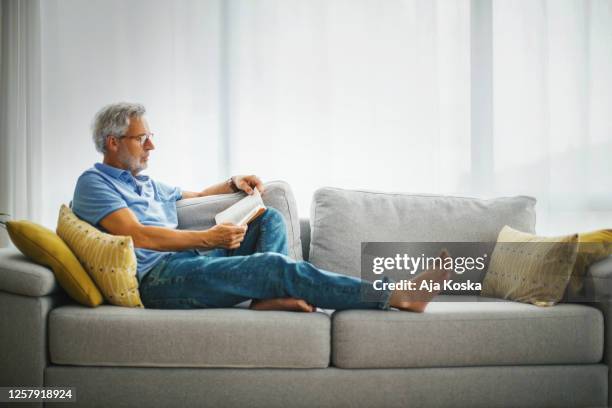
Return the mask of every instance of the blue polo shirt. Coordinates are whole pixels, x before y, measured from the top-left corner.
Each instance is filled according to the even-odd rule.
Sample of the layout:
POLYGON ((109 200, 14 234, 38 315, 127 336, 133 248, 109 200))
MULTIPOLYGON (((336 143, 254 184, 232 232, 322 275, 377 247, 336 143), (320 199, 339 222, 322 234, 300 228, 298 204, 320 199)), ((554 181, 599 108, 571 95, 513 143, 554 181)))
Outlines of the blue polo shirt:
MULTIPOLYGON (((78 179, 74 194, 72 208, 74 212, 79 218, 104 231, 99 222, 111 213, 123 208, 130 208, 143 225, 157 226, 175 229, 178 225, 176 206, 176 201, 182 198, 182 191, 177 187, 172 187, 153 180, 147 176, 143 175, 132 176, 131 172, 100 163, 96 163, 93 168, 86 170, 78 179)), ((136 248, 137 266, 137 275, 139 282, 159 261, 173 253, 136 248)))

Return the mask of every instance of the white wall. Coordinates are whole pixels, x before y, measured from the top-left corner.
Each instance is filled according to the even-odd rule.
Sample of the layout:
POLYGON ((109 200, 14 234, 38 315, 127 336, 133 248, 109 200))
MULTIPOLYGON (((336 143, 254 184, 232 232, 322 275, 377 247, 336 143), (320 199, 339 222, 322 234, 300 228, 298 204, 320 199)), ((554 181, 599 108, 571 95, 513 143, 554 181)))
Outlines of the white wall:
POLYGON ((80 174, 102 158, 95 150, 91 137, 90 125, 96 111, 105 104, 118 101, 140 102, 146 106, 157 149, 152 152, 148 173, 154 177, 172 184, 179 184, 187 189, 200 189, 225 177, 225 170, 220 160, 222 153, 219 106, 220 91, 217 79, 219 74, 220 18, 219 1, 184 1, 178 2, 134 0, 87 1, 73 0, 51 0, 42 2, 43 96, 42 100, 44 193, 43 224, 54 228, 60 204, 71 200, 75 181, 80 174))

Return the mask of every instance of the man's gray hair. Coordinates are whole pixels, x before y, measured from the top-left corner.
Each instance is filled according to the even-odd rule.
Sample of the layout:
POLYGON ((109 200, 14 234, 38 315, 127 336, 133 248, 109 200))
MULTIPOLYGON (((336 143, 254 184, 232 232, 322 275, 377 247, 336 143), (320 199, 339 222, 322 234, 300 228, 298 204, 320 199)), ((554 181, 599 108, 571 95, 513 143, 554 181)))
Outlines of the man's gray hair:
POLYGON ((129 126, 129 120, 133 117, 140 117, 144 115, 146 111, 144 106, 140 104, 122 102, 108 105, 102 108, 96 115, 92 126, 93 130, 93 139, 97 151, 104 154, 106 151, 105 143, 108 136, 112 135, 118 137, 124 136, 129 126))

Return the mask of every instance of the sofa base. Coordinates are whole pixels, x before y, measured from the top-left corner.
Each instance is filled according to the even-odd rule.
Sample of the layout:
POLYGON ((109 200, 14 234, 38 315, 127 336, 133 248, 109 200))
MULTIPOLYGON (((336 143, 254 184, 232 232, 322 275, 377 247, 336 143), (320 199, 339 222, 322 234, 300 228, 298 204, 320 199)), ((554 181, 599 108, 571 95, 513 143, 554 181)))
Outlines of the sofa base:
MULTIPOLYGON (((45 386, 76 386, 77 402, 70 407, 138 407, 157 407, 170 406, 193 407, 334 407, 491 407, 527 406, 532 407, 602 407, 607 405, 608 366, 601 364, 590 365, 510 366, 400 369, 233 369, 153 368, 50 366, 45 369, 45 386)), ((44 406, 65 406, 51 403, 44 406)))

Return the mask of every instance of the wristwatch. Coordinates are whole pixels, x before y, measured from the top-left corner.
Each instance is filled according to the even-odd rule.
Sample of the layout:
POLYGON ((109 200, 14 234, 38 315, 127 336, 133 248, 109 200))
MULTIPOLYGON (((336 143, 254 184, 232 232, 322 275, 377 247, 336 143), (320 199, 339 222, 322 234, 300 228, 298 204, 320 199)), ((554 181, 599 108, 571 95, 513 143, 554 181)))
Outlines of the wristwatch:
POLYGON ((239 192, 240 190, 237 186, 235 182, 234 181, 233 177, 230 177, 227 181, 228 185, 229 185, 233 192, 239 192))

